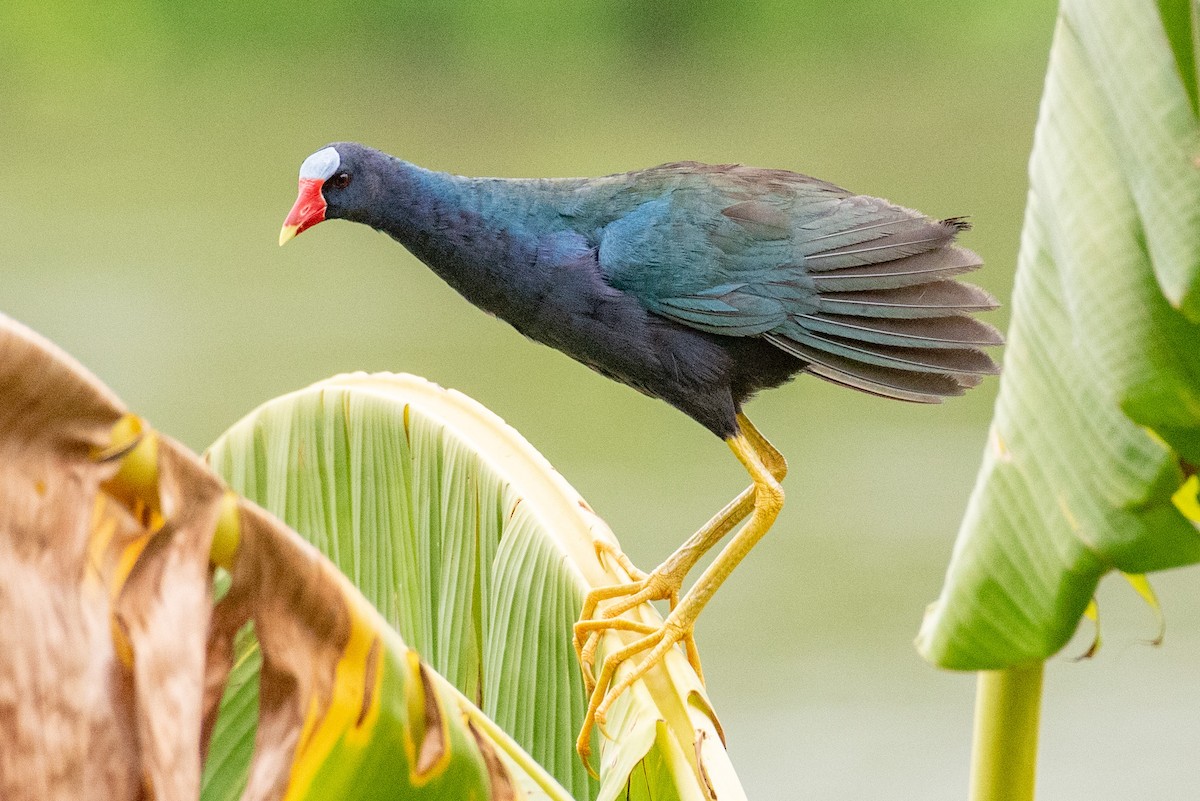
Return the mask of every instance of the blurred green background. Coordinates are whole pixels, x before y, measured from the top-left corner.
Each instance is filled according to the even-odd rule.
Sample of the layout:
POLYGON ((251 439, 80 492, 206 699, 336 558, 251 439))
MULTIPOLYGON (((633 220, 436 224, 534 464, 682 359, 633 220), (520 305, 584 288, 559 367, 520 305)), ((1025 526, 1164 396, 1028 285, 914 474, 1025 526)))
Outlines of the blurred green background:
MULTIPOLYGON (((0 309, 62 344, 156 425, 199 450, 255 404, 332 374, 352 370, 410 371, 473 395, 522 431, 607 518, 636 562, 650 568, 742 486, 744 474, 721 443, 682 415, 600 377, 473 309, 393 242, 356 225, 324 225, 280 251, 275 238, 293 200, 299 161, 330 140, 357 139, 434 169, 509 176, 595 175, 687 158, 795 169, 938 216, 970 215, 976 229, 963 238, 989 262, 975 280, 1007 300, 1019 239, 1028 154, 1056 7, 1050 0, 933 0, 923 3, 582 0, 479 3, 270 0, 253 5, 114 0, 102 4, 9 0, 0 4, 0 246, 0 309)), ((712 694, 749 797, 961 799, 965 792, 974 679, 930 669, 910 647, 925 604, 935 598, 983 444, 996 381, 940 408, 920 408, 873 399, 803 378, 752 403, 748 412, 790 459, 789 504, 774 531, 735 574, 700 620, 699 639, 712 694)), ((1041 777, 1043 797, 1056 799, 1195 798, 1198 778, 1200 618, 1187 574, 1157 579, 1171 625, 1163 648, 1146 647, 1155 620, 1116 579, 1102 588, 1107 645, 1091 663, 1055 659, 1048 674, 1041 777)))

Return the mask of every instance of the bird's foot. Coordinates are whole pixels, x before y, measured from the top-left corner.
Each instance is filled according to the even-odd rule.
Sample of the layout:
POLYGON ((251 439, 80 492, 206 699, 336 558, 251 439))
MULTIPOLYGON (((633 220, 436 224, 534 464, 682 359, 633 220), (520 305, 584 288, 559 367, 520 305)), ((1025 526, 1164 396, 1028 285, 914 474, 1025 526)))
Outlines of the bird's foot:
POLYGON ((702 670, 693 632, 694 615, 686 623, 676 612, 682 583, 690 566, 670 560, 649 573, 639 570, 613 544, 597 541, 597 556, 611 556, 628 576, 629 581, 595 589, 587 595, 580 617, 574 628, 574 645, 589 696, 588 712, 577 742, 577 750, 590 772, 591 736, 593 725, 599 726, 602 733, 607 714, 613 702, 658 663, 676 644, 683 643, 690 663, 702 681, 702 670), (596 651, 604 634, 613 631, 632 632, 643 636, 604 658, 598 677, 595 672, 596 651), (671 612, 664 623, 656 625, 621 617, 643 603, 658 600, 668 600, 671 612), (646 650, 650 651, 614 684, 614 675, 623 663, 646 650))
MULTIPOLYGON (((609 631, 630 631, 648 636, 657 629, 653 625, 623 618, 623 615, 643 603, 660 600, 667 600, 672 613, 678 604, 680 589, 688 569, 669 560, 648 574, 635 568, 625 555, 606 543, 597 543, 597 553, 606 552, 614 556, 630 578, 629 582, 597 588, 587 594, 579 620, 575 625, 573 643, 588 692, 593 692, 597 684, 595 673, 595 654, 602 636, 609 631), (598 611, 601 603, 608 603, 602 611, 598 611)), ((704 680, 697 647, 689 628, 684 640, 687 656, 695 672, 704 680)))
MULTIPOLYGON (((579 625, 602 622, 628 624, 609 626, 619 630, 639 631, 645 636, 605 657, 599 674, 592 683, 587 713, 576 744, 578 753, 590 772, 591 734, 594 724, 606 738, 605 721, 613 703, 655 666, 660 663, 677 643, 684 643, 690 660, 699 675, 699 662, 693 635, 695 616, 679 616, 673 611, 659 627, 622 620, 596 621, 582 621, 576 627, 578 641, 579 625), (619 668, 633 658, 647 651, 642 657, 614 683, 614 678, 619 668)), ((584 668, 585 677, 590 676, 590 669, 584 668)))

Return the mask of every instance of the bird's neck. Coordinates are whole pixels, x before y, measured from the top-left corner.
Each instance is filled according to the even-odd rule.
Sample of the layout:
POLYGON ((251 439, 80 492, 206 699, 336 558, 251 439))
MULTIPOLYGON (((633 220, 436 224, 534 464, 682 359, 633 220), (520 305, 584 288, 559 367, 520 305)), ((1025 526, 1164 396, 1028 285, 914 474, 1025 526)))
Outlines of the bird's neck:
POLYGON ((378 200, 367 207, 356 219, 390 235, 411 249, 439 233, 461 228, 463 213, 471 203, 468 179, 424 169, 400 160, 394 160, 389 169, 380 173, 380 184, 374 192, 378 200))
POLYGON ((525 251, 535 246, 536 234, 530 227, 538 216, 536 193, 523 191, 520 181, 468 178, 427 170, 399 160, 384 176, 380 196, 388 200, 373 205, 366 218, 359 220, 393 237, 471 300, 480 304, 479 285, 502 279, 504 273, 520 267, 531 255, 525 251))

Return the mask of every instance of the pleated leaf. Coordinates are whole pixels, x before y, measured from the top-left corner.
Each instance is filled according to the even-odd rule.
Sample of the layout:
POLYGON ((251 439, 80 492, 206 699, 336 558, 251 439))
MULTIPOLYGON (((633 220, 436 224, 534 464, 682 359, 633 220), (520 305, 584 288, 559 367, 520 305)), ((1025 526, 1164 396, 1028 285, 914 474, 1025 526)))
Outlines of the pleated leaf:
MULTIPOLYGON (((0 797, 7 799, 194 799, 200 794, 204 748, 234 659, 234 637, 252 620, 261 645, 259 700, 228 711, 258 721, 252 759, 241 772, 245 801, 287 799, 472 798, 481 801, 568 801, 568 794, 462 695, 425 665, 327 558, 276 519, 229 491, 199 458, 128 411, 103 384, 51 344, 0 314, 0 549, 0 640, 0 753, 0 797), (214 560, 230 571, 214 607, 214 560)), ((215 750, 224 764, 233 747, 215 750)))
MULTIPOLYGON (((268 403, 231 428, 209 450, 209 462, 237 490, 282 517, 331 558, 415 650, 508 734, 576 798, 735 799, 744 797, 723 747, 716 721, 699 682, 680 652, 672 655, 612 707, 607 728, 614 741, 596 735, 601 782, 590 779, 573 746, 586 709, 583 683, 570 639, 586 591, 624 578, 596 556, 595 540, 615 541, 606 526, 556 471, 513 430, 471 399, 412 376, 356 374, 338 377, 268 403)), ((254 720, 243 712, 254 689, 252 643, 243 646, 245 665, 238 684, 231 684, 213 746, 203 797, 209 801, 237 797, 254 720)), ((615 632, 604 637, 600 657, 634 636, 615 632)), ((648 604, 634 611, 642 622, 661 622, 648 604)))
POLYGON ((916 644, 925 657, 940 666, 970 670, 1000 668, 1041 660, 1059 650, 1074 632, 1102 575, 1114 569, 1137 574, 1200 561, 1200 535, 1173 500, 1200 454, 1200 134, 1195 105, 1195 8, 1187 0, 1089 2, 1064 0, 1057 25, 1030 166, 1031 181, 1001 387, 982 467, 962 525, 941 595, 928 611, 916 644))
MULTIPOLYGON (((244 774, 244 801, 272 801, 276 799, 476 798, 485 801, 567 801, 569 795, 445 679, 435 674, 326 558, 276 519, 243 501, 240 506, 230 585, 215 609, 209 631, 206 723, 210 723, 219 703, 220 677, 234 656, 234 635, 252 619, 260 651, 258 704, 241 706, 241 714, 257 722, 252 760, 244 774)), ((232 766, 228 747, 218 749, 221 765, 232 766)))

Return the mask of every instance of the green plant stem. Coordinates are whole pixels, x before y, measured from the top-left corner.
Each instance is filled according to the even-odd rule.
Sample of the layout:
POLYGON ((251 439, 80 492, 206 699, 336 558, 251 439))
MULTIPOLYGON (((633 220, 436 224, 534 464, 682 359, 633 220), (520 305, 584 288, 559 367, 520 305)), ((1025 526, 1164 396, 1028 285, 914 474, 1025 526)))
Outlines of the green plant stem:
POLYGON ((969 800, 974 801, 1030 801, 1034 798, 1039 718, 1044 664, 1040 662, 1032 665, 978 673, 969 800))

